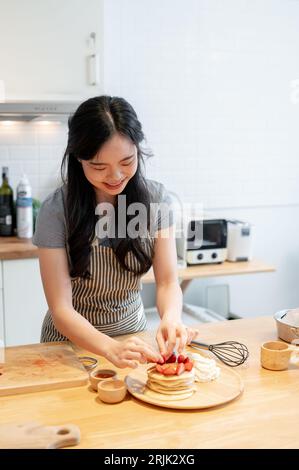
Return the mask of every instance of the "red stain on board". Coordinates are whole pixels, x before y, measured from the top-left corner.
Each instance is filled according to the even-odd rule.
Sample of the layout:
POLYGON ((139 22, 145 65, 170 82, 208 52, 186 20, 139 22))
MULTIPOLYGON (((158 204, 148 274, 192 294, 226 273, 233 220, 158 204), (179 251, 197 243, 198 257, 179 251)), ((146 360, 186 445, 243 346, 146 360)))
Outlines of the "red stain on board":
POLYGON ((47 361, 43 359, 38 359, 34 360, 32 364, 38 366, 38 367, 42 367, 46 365, 47 365, 47 361))

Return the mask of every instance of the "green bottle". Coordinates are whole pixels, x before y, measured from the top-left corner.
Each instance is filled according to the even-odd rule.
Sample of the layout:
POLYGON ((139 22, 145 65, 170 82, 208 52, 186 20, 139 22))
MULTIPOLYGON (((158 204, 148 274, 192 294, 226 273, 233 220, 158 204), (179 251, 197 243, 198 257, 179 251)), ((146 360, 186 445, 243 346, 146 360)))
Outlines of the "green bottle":
POLYGON ((8 167, 2 167, 2 185, 0 188, 0 236, 13 236, 13 221, 14 213, 13 190, 9 185, 8 178, 8 167))

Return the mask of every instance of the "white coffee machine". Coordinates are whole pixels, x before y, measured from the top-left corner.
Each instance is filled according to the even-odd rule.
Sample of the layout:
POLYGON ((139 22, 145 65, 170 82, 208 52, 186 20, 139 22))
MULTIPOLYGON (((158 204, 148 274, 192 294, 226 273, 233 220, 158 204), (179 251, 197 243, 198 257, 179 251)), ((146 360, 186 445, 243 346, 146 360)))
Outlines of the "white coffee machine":
POLYGON ((238 220, 227 220, 227 260, 235 262, 238 261, 248 261, 252 259, 253 226, 251 224, 238 220))

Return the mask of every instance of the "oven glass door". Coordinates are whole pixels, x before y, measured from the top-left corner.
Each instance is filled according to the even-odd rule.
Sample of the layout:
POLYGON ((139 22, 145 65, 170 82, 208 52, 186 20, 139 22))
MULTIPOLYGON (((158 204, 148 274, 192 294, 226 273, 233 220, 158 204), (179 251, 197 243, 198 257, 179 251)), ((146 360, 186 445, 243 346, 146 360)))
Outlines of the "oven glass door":
POLYGON ((190 221, 188 228, 187 249, 192 250, 198 249, 205 250, 211 249, 226 248, 227 244, 227 225, 226 220, 220 219, 214 220, 196 220, 190 221))

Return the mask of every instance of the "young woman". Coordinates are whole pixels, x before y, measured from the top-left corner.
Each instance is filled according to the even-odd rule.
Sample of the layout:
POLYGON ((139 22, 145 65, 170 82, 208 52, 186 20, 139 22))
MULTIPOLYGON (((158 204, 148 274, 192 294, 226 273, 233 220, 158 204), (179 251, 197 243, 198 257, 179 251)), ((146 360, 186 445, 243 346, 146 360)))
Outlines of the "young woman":
POLYGON ((151 207, 156 204, 169 203, 169 197, 163 185, 143 177, 142 168, 144 152, 140 146, 144 138, 142 127, 132 106, 122 98, 104 96, 89 99, 81 104, 69 121, 68 141, 61 168, 63 184, 44 201, 39 213, 33 243, 38 246, 41 275, 49 309, 43 322, 41 342, 69 340, 88 351, 105 357, 117 367, 137 367, 138 363, 161 360, 161 353, 169 357, 177 343, 178 353, 197 334, 197 330, 186 328, 181 322, 182 295, 177 276, 176 252, 171 213, 159 210, 151 212, 151 207), (153 265, 157 289, 156 303, 161 319, 156 336, 159 352, 136 336, 122 341, 115 340, 113 336, 137 332, 146 329, 146 320, 140 293, 140 277, 153 265), (98 207, 110 205, 114 210, 114 221, 116 228, 120 228, 119 215, 128 227, 133 218, 132 211, 127 210, 133 203, 142 203, 146 214, 145 229, 146 236, 131 236, 128 232, 124 235, 115 230, 115 236, 98 236, 96 226, 100 220, 98 207), (125 197, 126 206, 119 206, 120 196, 125 197))

